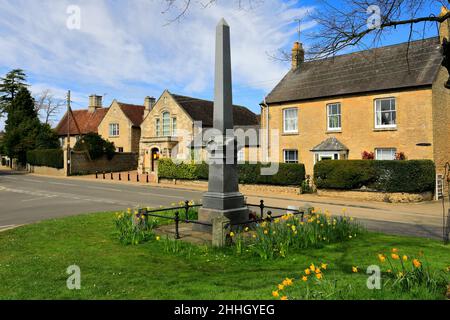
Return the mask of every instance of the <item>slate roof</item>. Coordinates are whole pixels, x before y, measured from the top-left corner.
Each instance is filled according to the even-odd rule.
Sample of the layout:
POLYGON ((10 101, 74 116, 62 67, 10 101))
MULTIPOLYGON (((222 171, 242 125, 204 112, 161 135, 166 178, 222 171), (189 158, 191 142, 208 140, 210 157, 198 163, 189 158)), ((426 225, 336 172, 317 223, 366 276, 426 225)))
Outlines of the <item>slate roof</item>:
POLYGON ((69 119, 71 120, 67 122, 67 112, 61 120, 55 129, 59 136, 63 136, 68 134, 68 128, 70 131, 70 135, 77 135, 91 133, 91 132, 98 133, 98 126, 105 116, 109 109, 110 108, 96 108, 94 112, 89 112, 89 110, 72 110, 69 119))
POLYGON ((318 145, 314 147, 311 151, 315 152, 324 151, 348 151, 349 149, 337 139, 335 137, 331 137, 323 141, 318 145))
POLYGON ((302 63, 297 70, 290 70, 266 98, 266 103, 275 103, 304 100, 335 96, 413 87, 431 85, 435 79, 443 58, 438 36, 427 39, 411 42, 408 50, 408 43, 382 47, 364 51, 317 60, 302 63))
POLYGON ((123 103, 121 102, 117 102, 120 108, 133 124, 133 126, 139 127, 143 121, 144 117, 144 115, 145 107, 141 105, 136 105, 123 103))
MULTIPOLYGON (((193 120, 198 121, 202 121, 202 127, 213 127, 213 107, 214 103, 212 101, 194 98, 170 93, 171 95, 182 108, 190 115, 193 120)), ((235 126, 240 125, 258 125, 259 121, 257 115, 245 107, 236 105, 233 105, 233 117, 235 126)))

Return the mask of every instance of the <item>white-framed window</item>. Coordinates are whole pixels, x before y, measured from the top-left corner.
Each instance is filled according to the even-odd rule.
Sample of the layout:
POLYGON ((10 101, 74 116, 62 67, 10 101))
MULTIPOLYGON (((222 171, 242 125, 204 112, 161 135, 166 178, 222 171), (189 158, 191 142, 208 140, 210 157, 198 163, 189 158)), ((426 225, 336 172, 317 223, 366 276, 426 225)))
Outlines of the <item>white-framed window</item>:
POLYGON ((110 123, 109 126, 109 136, 111 137, 115 137, 119 136, 119 124, 117 123, 110 123))
POLYGON ((386 98, 384 99, 375 99, 375 128, 396 128, 396 98, 386 98))
POLYGON ((242 148, 237 151, 237 159, 238 163, 244 163, 246 161, 245 158, 245 150, 246 149, 242 148))
POLYGON ((396 149, 394 148, 379 148, 375 149, 375 159, 378 160, 395 160, 396 158, 396 149))
POLYGON ((298 109, 296 108, 290 108, 288 109, 284 109, 283 112, 283 132, 286 133, 297 133, 298 131, 298 109))
POLYGON ((155 134, 157 137, 160 136, 160 120, 158 117, 155 121, 155 134))
POLYGON ((283 150, 284 158, 284 162, 287 163, 298 163, 298 150, 283 150))
POLYGON ((165 136, 170 136, 170 116, 169 112, 164 112, 162 115, 162 135, 165 136))
POLYGON ((174 117, 172 119, 172 135, 176 135, 177 125, 177 119, 178 118, 174 117))
POLYGON ((327 107, 327 130, 332 131, 337 131, 341 130, 341 104, 339 103, 334 103, 332 104, 328 104, 327 107))

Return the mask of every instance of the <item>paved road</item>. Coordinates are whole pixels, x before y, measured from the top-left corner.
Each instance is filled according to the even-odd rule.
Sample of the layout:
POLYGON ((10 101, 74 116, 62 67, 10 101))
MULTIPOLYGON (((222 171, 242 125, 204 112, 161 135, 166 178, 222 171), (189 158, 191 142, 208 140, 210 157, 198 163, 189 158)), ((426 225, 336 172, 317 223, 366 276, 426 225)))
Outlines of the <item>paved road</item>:
POLYGON ((141 206, 155 207, 164 206, 169 206, 182 200, 198 200, 202 198, 200 192, 133 185, 110 185, 99 182, 69 179, 65 179, 17 174, 11 174, 10 172, 0 171, 0 228, 8 226, 31 223, 46 219, 92 212, 111 211, 141 206))
MULTIPOLYGON (((197 201, 201 200, 202 191, 158 187, 146 185, 118 184, 107 183, 93 180, 67 179, 20 174, 0 170, 0 230, 13 226, 36 222, 41 220, 85 213, 94 212, 122 210, 130 207, 143 206, 153 207, 168 206, 183 200, 192 200, 197 201)), ((332 204, 325 202, 316 202, 311 204, 329 210, 333 214, 341 214, 342 208, 346 208, 349 215, 359 218, 370 230, 381 231, 389 233, 438 238, 442 236, 442 229, 438 215, 428 217, 421 213, 414 212, 415 207, 411 206, 411 212, 398 211, 395 207, 380 209, 380 207, 362 206, 347 204, 332 204)), ((290 205, 302 206, 305 202, 291 199, 282 199, 266 198, 266 205, 286 207, 290 205)), ((259 203, 259 197, 248 197, 249 203, 259 203)))

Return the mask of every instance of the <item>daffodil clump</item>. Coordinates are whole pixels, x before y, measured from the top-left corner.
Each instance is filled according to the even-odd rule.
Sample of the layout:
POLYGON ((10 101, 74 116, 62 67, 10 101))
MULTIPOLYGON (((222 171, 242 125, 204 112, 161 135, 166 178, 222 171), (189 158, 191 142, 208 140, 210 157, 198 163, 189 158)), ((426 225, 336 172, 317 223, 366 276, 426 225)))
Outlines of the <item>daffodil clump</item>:
POLYGON ((281 218, 277 218, 270 222, 267 221, 257 224, 250 229, 247 226, 242 232, 229 234, 238 254, 247 251, 251 252, 265 259, 271 259, 277 257, 286 257, 289 250, 295 250, 321 247, 327 244, 351 240, 357 238, 364 230, 360 225, 351 218, 345 217, 332 217, 327 211, 323 214, 314 210, 311 214, 305 215, 303 220, 298 216, 291 214, 285 214, 281 218))
POLYGON ((115 216, 115 224, 119 241, 123 244, 129 244, 136 245, 143 242, 147 241, 153 237, 153 229, 158 225, 156 219, 150 218, 142 214, 137 210, 131 210, 130 208, 123 212, 117 212, 115 216))
POLYGON ((422 251, 419 254, 415 256, 407 254, 394 247, 389 253, 378 253, 378 261, 384 266, 383 271, 387 278, 387 283, 391 283, 393 287, 403 290, 410 290, 419 286, 424 286, 433 291, 445 288, 446 281, 445 270, 436 272, 431 270, 422 251))
POLYGON ((323 295, 332 294, 334 290, 330 290, 330 286, 334 285, 329 282, 324 275, 329 265, 325 263, 320 263, 316 264, 312 263, 303 272, 299 279, 295 280, 294 278, 286 278, 279 284, 276 287, 272 292, 272 297, 276 299, 283 300, 306 299, 320 299, 326 297, 323 295))

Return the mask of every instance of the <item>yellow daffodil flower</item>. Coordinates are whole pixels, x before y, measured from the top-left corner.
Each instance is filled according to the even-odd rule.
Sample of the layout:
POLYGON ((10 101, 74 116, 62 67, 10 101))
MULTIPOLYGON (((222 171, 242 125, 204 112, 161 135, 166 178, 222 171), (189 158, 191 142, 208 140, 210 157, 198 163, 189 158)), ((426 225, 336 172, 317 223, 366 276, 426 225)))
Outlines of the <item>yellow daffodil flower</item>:
POLYGON ((412 260, 414 267, 418 268, 422 265, 420 261, 417 259, 413 259, 413 262, 412 260))
POLYGON ((352 272, 355 273, 359 272, 358 271, 358 267, 353 266, 352 268, 352 272))

